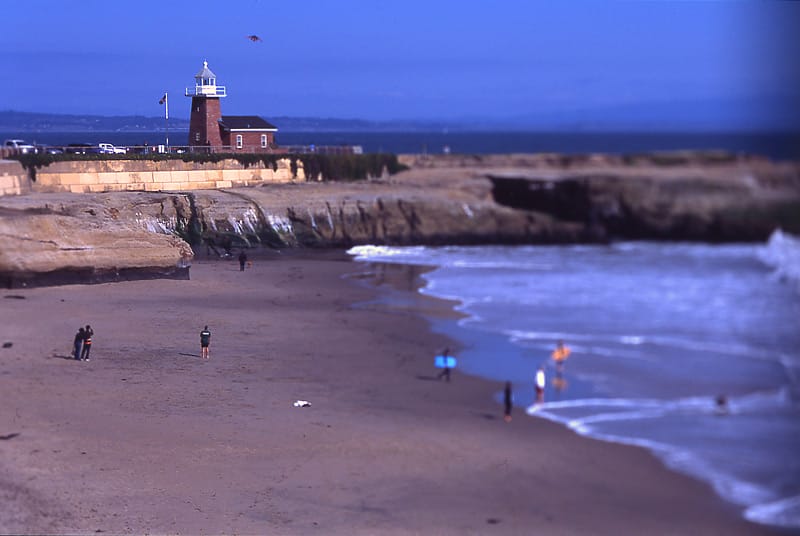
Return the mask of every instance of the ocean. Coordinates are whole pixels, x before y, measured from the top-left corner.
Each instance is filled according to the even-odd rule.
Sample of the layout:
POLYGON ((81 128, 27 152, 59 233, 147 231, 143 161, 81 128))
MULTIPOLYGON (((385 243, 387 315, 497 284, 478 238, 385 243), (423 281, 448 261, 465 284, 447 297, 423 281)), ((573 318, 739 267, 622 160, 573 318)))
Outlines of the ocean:
MULTIPOLYGON (((281 145, 360 145, 365 152, 417 153, 440 154, 447 148, 454 154, 497 154, 553 152, 569 154, 598 153, 624 154, 657 151, 692 150, 719 150, 760 155, 780 160, 800 158, 800 133, 599 133, 529 132, 477 131, 395 132, 285 132, 279 130, 275 140, 281 145)), ((0 132, 0 140, 19 138, 39 144, 62 146, 72 143, 109 143, 120 146, 156 145, 165 143, 165 132, 88 132, 0 132)), ((171 145, 184 145, 188 143, 188 131, 170 131, 169 136, 171 145)))
POLYGON ((800 528, 800 362, 800 238, 776 231, 767 243, 718 245, 679 243, 625 242, 608 245, 445 247, 402 247, 362 246, 349 250, 356 260, 368 263, 394 263, 428 266, 421 293, 457 301, 462 320, 431 318, 433 329, 459 342, 458 370, 498 382, 497 402, 504 381, 513 382, 515 403, 533 417, 554 420, 585 436, 648 448, 672 469, 709 482, 720 496, 742 507, 744 516, 758 523, 800 528), (559 381, 550 354, 560 339, 572 350, 559 381), (534 373, 544 365, 548 380, 543 403, 534 403, 534 373))

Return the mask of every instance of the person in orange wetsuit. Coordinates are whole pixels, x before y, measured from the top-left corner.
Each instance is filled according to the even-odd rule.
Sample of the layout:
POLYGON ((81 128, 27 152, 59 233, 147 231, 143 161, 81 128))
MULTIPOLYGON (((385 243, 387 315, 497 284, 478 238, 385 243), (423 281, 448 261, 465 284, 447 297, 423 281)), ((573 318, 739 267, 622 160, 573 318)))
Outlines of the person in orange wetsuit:
POLYGON ((559 340, 557 343, 556 349, 552 352, 551 357, 555 363, 556 367, 557 374, 560 375, 563 373, 564 363, 571 353, 571 349, 564 345, 563 340, 559 340))

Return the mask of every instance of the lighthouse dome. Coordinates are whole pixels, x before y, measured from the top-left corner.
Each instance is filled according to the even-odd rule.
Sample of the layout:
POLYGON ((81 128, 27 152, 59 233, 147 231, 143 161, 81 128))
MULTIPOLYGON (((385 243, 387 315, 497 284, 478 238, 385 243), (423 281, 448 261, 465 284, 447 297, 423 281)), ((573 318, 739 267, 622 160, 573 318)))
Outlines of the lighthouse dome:
POLYGON ((202 85, 215 85, 216 76, 208 67, 208 62, 204 60, 202 70, 198 72, 195 76, 199 84, 201 80, 203 81, 209 81, 208 83, 202 85))

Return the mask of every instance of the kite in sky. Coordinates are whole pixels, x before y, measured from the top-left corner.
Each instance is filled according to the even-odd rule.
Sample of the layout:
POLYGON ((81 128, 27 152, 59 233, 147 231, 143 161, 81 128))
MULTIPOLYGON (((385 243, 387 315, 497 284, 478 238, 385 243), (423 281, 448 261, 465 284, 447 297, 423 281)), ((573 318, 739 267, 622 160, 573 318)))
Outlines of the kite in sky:
POLYGON ((247 37, 250 41, 255 42, 259 42, 263 41, 260 37, 254 34, 252 35, 248 35, 247 37))

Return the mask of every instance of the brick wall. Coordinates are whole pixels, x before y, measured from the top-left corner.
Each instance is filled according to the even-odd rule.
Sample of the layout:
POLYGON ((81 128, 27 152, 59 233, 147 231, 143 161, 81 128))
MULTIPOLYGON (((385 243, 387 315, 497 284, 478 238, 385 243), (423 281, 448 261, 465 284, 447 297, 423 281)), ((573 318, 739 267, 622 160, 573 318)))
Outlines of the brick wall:
POLYGON ((229 145, 232 152, 254 153, 267 152, 279 152, 272 148, 274 144, 274 132, 260 131, 224 131, 222 134, 223 145, 229 145), (261 139, 262 134, 267 136, 266 148, 262 148, 261 139), (242 147, 237 149, 237 135, 242 135, 242 147))
POLYGON ((220 99, 211 97, 193 97, 190 118, 190 127, 188 144, 191 146, 203 146, 208 145, 215 146, 219 146, 223 145, 218 122, 221 117, 220 99))

